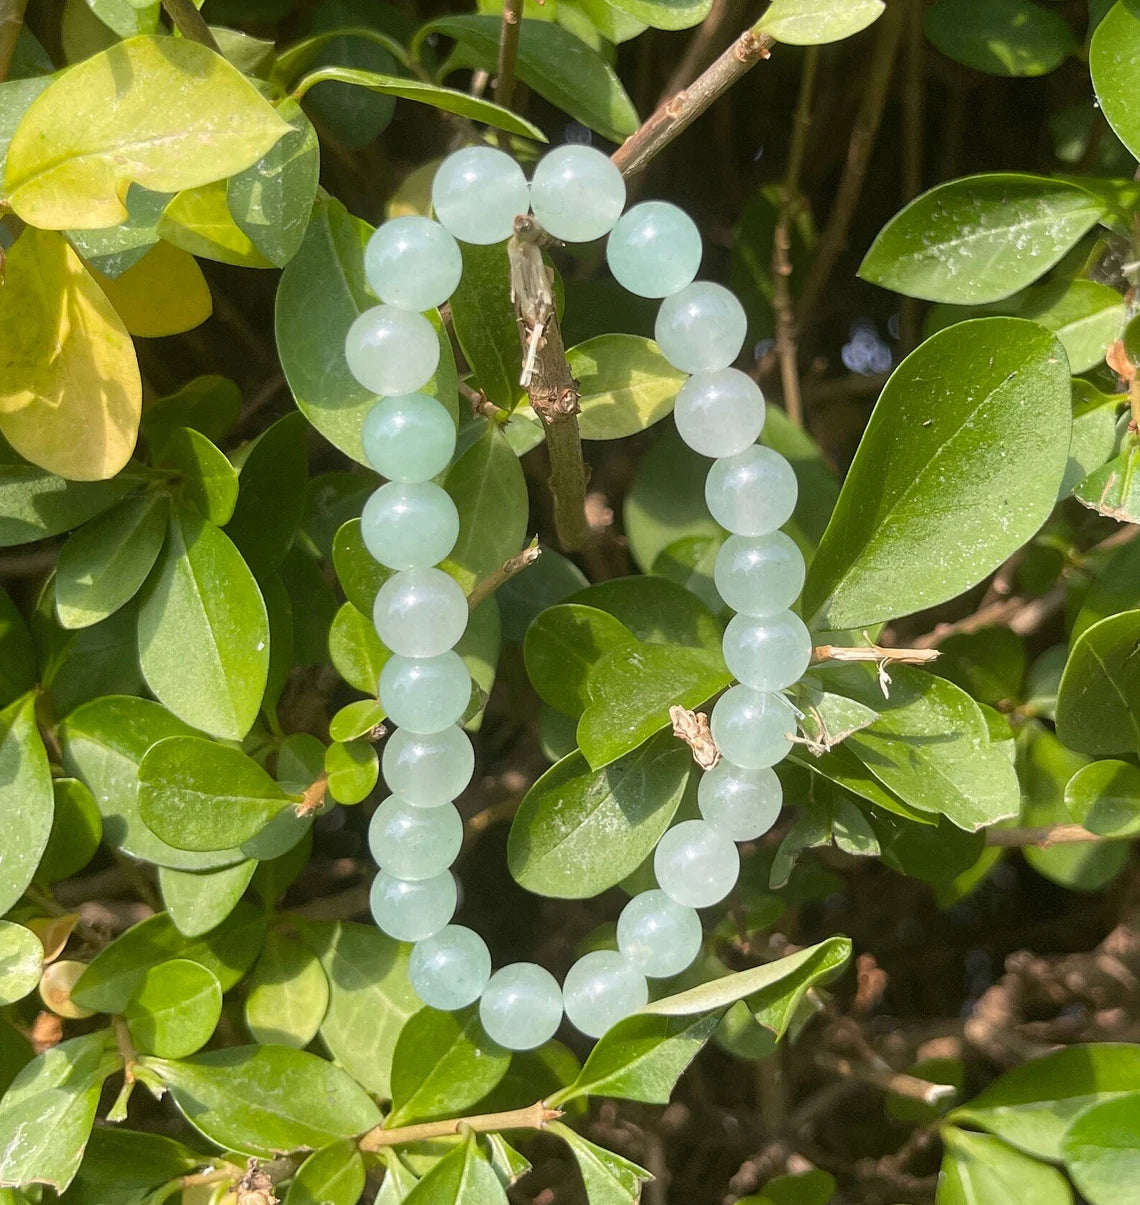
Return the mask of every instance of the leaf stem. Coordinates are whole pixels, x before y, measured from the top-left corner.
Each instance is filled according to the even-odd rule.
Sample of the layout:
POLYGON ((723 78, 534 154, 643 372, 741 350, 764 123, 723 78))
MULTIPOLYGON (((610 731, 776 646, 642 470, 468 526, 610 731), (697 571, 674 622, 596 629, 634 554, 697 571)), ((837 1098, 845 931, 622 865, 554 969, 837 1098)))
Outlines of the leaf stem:
POLYGON ((162 0, 163 7, 177 29, 185 38, 198 43, 221 55, 222 51, 214 36, 192 0, 162 0))
POLYGON ((520 35, 523 0, 505 0, 501 23, 496 75, 493 87, 494 101, 505 108, 511 108, 516 82, 515 72, 520 35))
POLYGON ((459 1134, 464 1127, 479 1133, 518 1129, 543 1129, 550 1122, 562 1116, 562 1110, 547 1107, 542 1100, 530 1106, 511 1111, 413 1125, 386 1130, 381 1124, 368 1132, 357 1142, 361 1151, 374 1152, 390 1146, 402 1145, 459 1134))
POLYGON ((523 550, 503 563, 500 567, 476 584, 468 598, 469 608, 472 612, 502 585, 517 573, 535 562, 541 554, 542 550, 536 535, 523 550))
POLYGON ((24 16, 27 0, 0 0, 0 82, 6 80, 11 65, 24 16))
POLYGON ((742 33, 720 57, 689 86, 668 99, 610 157, 627 178, 645 169, 648 163, 682 132, 724 92, 760 60, 768 58, 774 41, 768 35, 748 29, 742 33))
POLYGON ((1010 848, 1035 847, 1046 848, 1053 845, 1097 842, 1112 839, 1092 832, 1077 824, 1071 823, 1040 827, 1006 828, 991 828, 986 830, 985 839, 987 846, 1010 848))

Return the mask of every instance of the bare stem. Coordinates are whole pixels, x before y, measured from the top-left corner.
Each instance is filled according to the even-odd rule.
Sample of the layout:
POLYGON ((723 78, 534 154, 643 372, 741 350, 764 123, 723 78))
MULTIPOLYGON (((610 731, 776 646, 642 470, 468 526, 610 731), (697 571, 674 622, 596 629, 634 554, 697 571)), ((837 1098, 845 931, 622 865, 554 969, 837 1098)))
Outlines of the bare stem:
POLYGON ((790 420, 798 426, 803 427, 803 410, 799 378, 796 318, 790 280, 792 269, 790 256, 792 224, 799 201, 799 187, 811 123, 811 110, 819 58, 819 47, 811 46, 805 52, 799 94, 795 111, 787 174, 781 192, 780 208, 774 233, 772 258, 773 302, 776 320, 776 350, 779 361, 785 408, 790 420))
POLYGON ((1078 824, 1059 824, 1054 826, 1015 828, 991 828, 986 830, 986 844, 990 846, 1011 848, 1032 847, 1046 848, 1053 845, 1098 842, 1108 838, 1090 831, 1078 824))
POLYGON ((477 583, 468 598, 469 608, 472 612, 503 584, 521 570, 534 563, 542 553, 537 536, 523 550, 503 563, 499 568, 477 583))
POLYGON ((182 36, 203 45, 221 55, 222 50, 192 0, 162 0, 163 7, 182 36))
POLYGON ((854 126, 848 149, 847 158, 834 205, 825 228, 816 247, 815 256, 799 298, 798 313, 801 321, 813 315, 836 263, 846 246, 849 229, 860 199, 871 154, 880 123, 904 24, 905 8, 901 0, 892 0, 880 20, 867 85, 854 126))
POLYGON ((749 29, 739 36, 733 43, 692 85, 676 94, 662 104, 615 152, 611 158, 626 177, 639 172, 722 94, 760 60, 769 57, 772 39, 763 33, 758 34, 749 29))
POLYGON ((27 0, 0 0, 0 83, 6 79, 14 54, 17 40, 22 26, 27 0))
POLYGON ((390 1146, 404 1145, 457 1134, 464 1128, 480 1133, 519 1129, 542 1129, 562 1115, 561 1110, 549 1108, 541 1100, 530 1106, 511 1111, 419 1124, 387 1130, 379 1125, 364 1135, 358 1142, 359 1149, 366 1152, 374 1152, 390 1146))
POLYGON ((495 102, 505 108, 511 108, 515 86, 515 72, 518 48, 521 30, 522 0, 505 0, 502 16, 496 75, 493 94, 495 102))
POLYGON ((952 1085, 929 1082, 908 1074, 850 1060, 821 1050, 815 1054, 813 1060, 818 1067, 844 1077, 874 1086, 891 1093, 904 1096, 930 1105, 954 1095, 956 1090, 952 1085))
POLYGON ((940 655, 937 649, 929 648, 890 648, 872 644, 866 647, 854 647, 827 645, 816 646, 812 653, 811 664, 818 664, 829 661, 860 662, 888 662, 918 665, 930 663, 940 655))

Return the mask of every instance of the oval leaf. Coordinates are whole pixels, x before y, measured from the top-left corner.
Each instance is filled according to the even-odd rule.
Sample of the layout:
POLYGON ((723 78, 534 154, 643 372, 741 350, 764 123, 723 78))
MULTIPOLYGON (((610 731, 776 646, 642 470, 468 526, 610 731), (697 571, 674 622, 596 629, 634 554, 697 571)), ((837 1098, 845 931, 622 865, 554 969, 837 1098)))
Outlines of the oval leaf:
POLYGON ((687 378, 671 366, 652 340, 633 335, 607 334, 591 339, 568 350, 567 359, 573 376, 579 383, 581 412, 579 423, 581 438, 591 440, 618 439, 643 431, 671 413, 677 393, 687 378))
POLYGON ((1115 133, 1136 158, 1140 158, 1140 98, 1135 87, 1135 65, 1140 57, 1140 11, 1128 0, 1120 0, 1108 12, 1097 26, 1090 43, 1089 62, 1093 84, 1100 107, 1115 133))
POLYGON ((47 754, 36 723, 34 694, 26 694, 0 712, 0 779, 4 792, 5 839, 0 844, 0 915, 9 911, 32 882, 51 834, 54 805, 51 775, 47 754))
POLYGON ((925 32, 932 43, 947 57, 977 70, 1000 76, 1029 77, 1042 75, 1055 69, 1077 48, 1071 28, 1060 14, 1030 0, 935 0, 925 15, 925 32))
POLYGON ((222 1006, 222 991, 218 980, 210 970, 194 961, 173 959, 147 969, 123 1015, 134 1042, 141 1051, 167 1058, 183 1058, 206 1044, 218 1023, 222 1006))
POLYGON ((882 14, 885 6, 883 0, 774 0, 754 28, 754 32, 767 34, 777 42, 796 45, 818 45, 838 41, 854 35, 870 25, 882 14))
POLYGON ((19 924, 0 919, 0 1006, 5 1006, 20 1000, 34 990, 39 982, 44 960, 44 948, 39 939, 32 931, 19 924))
POLYGON ((1058 691, 1056 714, 1057 735, 1065 745, 1082 752, 1101 755, 1140 751, 1140 660, 1135 653, 1140 638, 1140 610, 1131 610, 1110 616, 1086 629, 1071 647, 1058 691))
POLYGON ((271 930, 263 951, 248 980, 249 991, 245 1002, 245 1020, 250 1033, 260 1044, 305 1048, 316 1035, 326 1012, 330 991, 325 973, 317 957, 297 939, 271 930))

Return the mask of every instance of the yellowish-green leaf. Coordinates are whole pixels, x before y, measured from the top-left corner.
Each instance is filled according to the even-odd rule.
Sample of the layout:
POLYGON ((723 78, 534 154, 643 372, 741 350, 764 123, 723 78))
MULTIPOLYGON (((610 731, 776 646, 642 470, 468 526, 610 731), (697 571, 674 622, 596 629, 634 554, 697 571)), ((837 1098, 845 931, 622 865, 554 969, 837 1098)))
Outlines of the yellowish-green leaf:
POLYGON ((234 219, 228 207, 226 181, 220 180, 181 192, 172 199, 159 220, 158 229, 160 236, 190 254, 238 266, 264 268, 274 266, 261 253, 234 219))
POLYGON ((291 129, 256 88, 222 57, 190 40, 144 35, 110 47, 66 71, 30 105, 9 146, 4 189, 14 211, 31 225, 50 229, 111 227, 129 216, 123 200, 132 181, 159 192, 176 192, 225 178, 250 166, 291 129))
POLYGON ((579 422, 582 437, 586 439, 615 439, 631 435, 646 429, 670 413, 677 393, 687 377, 670 366, 653 341, 629 334, 607 334, 589 340, 571 349, 567 355, 573 376, 579 381, 581 410, 579 422))
POLYGON ((114 476, 128 461, 136 442, 141 410, 141 381, 133 344, 120 316, 61 233, 27 228, 8 253, 4 286, 0 293, 0 328, 3 350, 0 360, 0 431, 18 453, 40 467, 71 480, 103 480, 114 476))
POLYGON ((154 338, 178 334, 196 327, 212 314, 212 299, 208 285, 192 255, 166 241, 159 241, 134 265, 118 276, 109 277, 95 269, 91 272, 132 336, 154 338))

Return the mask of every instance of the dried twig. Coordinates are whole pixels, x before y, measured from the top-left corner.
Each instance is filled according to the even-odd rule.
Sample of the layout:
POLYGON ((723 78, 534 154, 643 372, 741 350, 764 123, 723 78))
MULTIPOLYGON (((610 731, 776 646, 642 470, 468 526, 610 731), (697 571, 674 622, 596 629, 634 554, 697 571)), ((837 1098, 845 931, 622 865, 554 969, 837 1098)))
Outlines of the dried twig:
POLYGON ((477 583, 468 598, 469 608, 472 612, 500 586, 520 571, 535 562, 542 552, 536 535, 523 550, 503 563, 498 569, 477 583))
POLYGON ((855 1061, 820 1050, 813 1057, 814 1064, 824 1070, 880 1088, 884 1091, 903 1096, 928 1104, 934 1104, 955 1094, 956 1088, 952 1085, 929 1082, 911 1075, 855 1061))
POLYGON ((1053 845, 1095 842, 1108 839, 1103 836, 1092 832, 1078 824, 1059 824, 1051 826, 1015 828, 989 828, 986 832, 986 844, 990 846, 1018 848, 1023 847, 1035 847, 1046 848, 1053 845))

